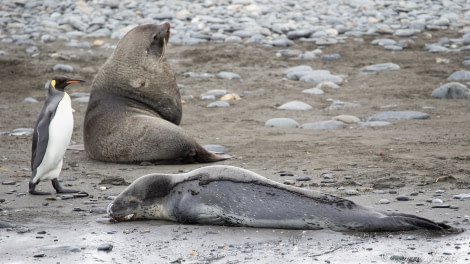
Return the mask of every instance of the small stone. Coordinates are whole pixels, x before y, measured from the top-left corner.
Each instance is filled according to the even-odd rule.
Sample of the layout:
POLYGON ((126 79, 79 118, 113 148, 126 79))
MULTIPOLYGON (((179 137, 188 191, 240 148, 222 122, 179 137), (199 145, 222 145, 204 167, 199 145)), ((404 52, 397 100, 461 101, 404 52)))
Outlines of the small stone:
POLYGON ((311 110, 313 109, 312 106, 300 101, 293 101, 286 103, 278 107, 277 109, 286 110, 299 110, 303 111, 307 110, 311 110))
POLYGON ((16 181, 10 180, 6 180, 8 181, 4 181, 3 180, 2 185, 15 185, 16 183, 16 181))
POLYGON ((470 193, 466 194, 461 194, 455 195, 452 197, 453 199, 466 200, 470 200, 470 193))
POLYGON ((379 202, 381 204, 390 204, 390 201, 387 199, 380 199, 379 202))
POLYGON ((430 207, 433 208, 450 208, 450 205, 448 204, 434 204, 430 207))
POLYGON ((311 179, 311 178, 304 176, 302 177, 300 177, 296 178, 296 181, 310 181, 311 179))
POLYGON ((400 195, 396 197, 396 200, 401 201, 409 201, 410 199, 408 196, 404 195, 400 195))
POLYGON ((469 89, 464 85, 456 82, 452 82, 443 85, 433 91, 431 95, 432 97, 440 99, 470 99, 470 89, 469 89))
POLYGON ((104 243, 106 244, 101 244, 97 249, 98 251, 102 251, 109 252, 113 249, 113 245, 109 243, 104 243))
POLYGON ((373 190, 372 192, 375 194, 385 194, 385 191, 383 190, 373 190))
POLYGON ((23 102, 30 103, 38 103, 38 100, 34 99, 36 98, 30 97, 26 97, 23 101, 23 102))
POLYGON ((351 124, 360 122, 360 119, 358 117, 351 115, 339 115, 332 118, 333 120, 340 121, 347 124, 351 124))
POLYGON ((462 70, 452 73, 447 79, 447 80, 451 81, 455 81, 470 80, 470 71, 462 70))
POLYGON ((272 127, 282 127, 295 128, 299 127, 299 125, 295 120, 288 118, 273 118, 266 121, 265 126, 272 127))
POLYGON ((223 108, 230 107, 230 104, 228 102, 224 101, 217 101, 213 102, 208 105, 207 104, 207 108, 223 108))
POLYGON ((72 72, 73 72, 73 67, 70 65, 61 64, 57 64, 53 66, 53 71, 72 72))
POLYGON ((382 72, 398 70, 400 69, 400 66, 396 64, 392 63, 381 63, 383 64, 379 64, 369 65, 364 67, 360 69, 360 71, 367 72, 382 72))
POLYGON ((240 74, 239 76, 238 74, 231 72, 220 72, 215 76, 220 79, 235 80, 241 80, 240 74))
POLYGON ((308 94, 319 95, 324 94, 324 91, 320 89, 315 87, 316 88, 306 89, 302 90, 302 93, 308 94))
POLYGON ((228 153, 229 149, 221 145, 215 144, 209 144, 207 145, 203 145, 203 148, 207 150, 208 151, 215 153, 221 154, 228 153))
POLYGON ((346 190, 345 194, 346 193, 348 195, 359 195, 359 192, 356 190, 346 190))
POLYGON ((435 203, 441 203, 442 205, 443 201, 444 200, 438 199, 434 199, 430 202, 435 203))
POLYGON ((306 129, 317 130, 330 130, 343 129, 346 127, 345 123, 339 121, 333 120, 330 120, 326 121, 322 121, 310 123, 305 123, 300 126, 300 128, 306 129))
POLYGON ((421 112, 415 111, 388 111, 384 112, 380 112, 375 114, 370 117, 369 117, 368 121, 384 121, 390 119, 403 119, 408 120, 415 119, 419 120, 426 119, 430 119, 430 118, 429 114, 421 112))

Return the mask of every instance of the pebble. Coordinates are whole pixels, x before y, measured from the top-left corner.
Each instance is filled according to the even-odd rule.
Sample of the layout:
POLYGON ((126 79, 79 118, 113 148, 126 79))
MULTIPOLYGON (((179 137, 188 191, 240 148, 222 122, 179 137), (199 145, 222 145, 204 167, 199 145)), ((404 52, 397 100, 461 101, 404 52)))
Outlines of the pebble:
POLYGON ((378 127, 391 125, 391 123, 386 121, 369 121, 365 122, 359 122, 358 124, 363 127, 378 127))
POLYGON ((396 200, 401 201, 409 201, 410 199, 408 196, 404 195, 398 195, 397 197, 396 195, 396 200))
POLYGON ((314 109, 310 105, 300 101, 292 101, 285 103, 278 107, 277 109, 286 110, 300 110, 304 111, 306 110, 310 110, 314 109))
POLYGON ((300 126, 300 128, 306 129, 317 130, 329 130, 344 129, 346 126, 346 124, 340 121, 332 120, 329 120, 325 121, 321 121, 309 123, 305 123, 300 126))
POLYGON ((326 54, 321 56, 321 60, 326 61, 336 61, 340 59, 341 58, 340 54, 326 54))
POLYGON ((99 245, 97 249, 99 251, 103 251, 108 252, 112 251, 113 247, 113 245, 109 243, 106 243, 99 245))
POLYGON ((470 71, 464 70, 460 70, 451 74, 447 79, 447 80, 452 81, 457 81, 470 80, 470 71))
POLYGON ((439 204, 434 204, 430 207, 433 208, 449 208, 452 206, 448 204, 441 204, 437 203, 439 204))
POLYGON ((443 85, 433 91, 431 94, 432 97, 440 99, 470 99, 470 89, 469 89, 464 85, 460 83, 455 82, 451 82, 443 85))
POLYGON ((208 108, 223 108, 230 107, 230 104, 226 101, 217 101, 213 102, 207 105, 208 108))
POLYGON ((296 181, 309 181, 312 179, 309 177, 304 176, 296 178, 296 181))
POLYGON ((332 102, 331 105, 324 109, 327 111, 338 110, 343 110, 353 108, 361 107, 361 104, 357 103, 347 102, 342 101, 333 99, 329 99, 326 101, 330 101, 332 102))
POLYGON ((385 194, 385 191, 383 190, 373 190, 372 192, 375 194, 385 194))
POLYGON ((73 67, 71 65, 61 64, 57 64, 55 65, 54 65, 52 69, 54 70, 52 71, 56 71, 69 72, 73 72, 73 67))
POLYGON ((299 125, 295 120, 288 118, 272 118, 265 122, 265 126, 272 127, 282 127, 295 128, 299 127, 299 125))
POLYGON ((12 130, 10 133, 11 136, 29 136, 33 134, 34 130, 33 128, 19 128, 12 130))
POLYGON ((214 100, 216 96, 222 96, 226 94, 227 94, 227 90, 219 89, 215 89, 213 90, 209 90, 209 91, 202 94, 201 95, 201 99, 206 100, 208 99, 206 98, 214 98, 214 100))
POLYGON ((187 78, 205 79, 211 79, 216 77, 216 75, 215 74, 205 73, 188 72, 184 72, 186 73, 183 73, 183 76, 187 78))
POLYGON ((23 101, 23 102, 32 103, 38 103, 38 100, 34 99, 36 98, 30 97, 26 97, 23 101))
POLYGON ((15 226, 9 222, 3 221, 0 220, 0 228, 11 228, 15 226))
POLYGON ((315 87, 315 88, 306 89, 302 90, 302 93, 308 94, 319 95, 324 94, 324 91, 320 89, 315 87))
POLYGON ((396 64, 392 63, 381 63, 383 64, 379 64, 369 65, 361 68, 360 71, 365 72, 382 72, 398 70, 400 69, 400 66, 396 64))
POLYGON ((2 185, 15 185, 16 183, 16 181, 10 180, 6 180, 8 181, 4 181, 3 180, 2 185))
POLYGON ((221 145, 215 144, 206 144, 208 145, 203 145, 203 148, 207 150, 208 151, 215 153, 221 154, 228 153, 229 149, 221 145))
POLYGON ((368 121, 383 121, 391 119, 403 119, 407 120, 416 119, 420 120, 425 119, 430 119, 430 118, 429 114, 421 112, 415 111, 387 111, 385 112, 380 112, 375 114, 368 118, 368 121))
POLYGON ((351 115, 339 115, 332 118, 333 120, 340 121, 347 124, 351 124, 360 122, 360 119, 358 117, 351 115))
POLYGON ((390 201, 387 199, 380 199, 379 202, 381 204, 390 204, 390 201))
POLYGON ((299 81, 303 82, 314 83, 320 83, 325 81, 329 81, 337 84, 341 84, 343 82, 343 78, 337 75, 334 75, 329 72, 331 71, 325 70, 314 70, 310 71, 306 71, 300 76, 299 81))
POLYGON ((344 192, 348 195, 359 195, 359 192, 356 190, 347 190, 344 192))
POLYGON ((455 195, 452 197, 453 199, 464 200, 470 200, 470 193, 466 194, 461 194, 455 195))
POLYGON ((233 80, 241 80, 240 74, 239 76, 238 74, 231 72, 220 72, 215 76, 220 79, 233 80))

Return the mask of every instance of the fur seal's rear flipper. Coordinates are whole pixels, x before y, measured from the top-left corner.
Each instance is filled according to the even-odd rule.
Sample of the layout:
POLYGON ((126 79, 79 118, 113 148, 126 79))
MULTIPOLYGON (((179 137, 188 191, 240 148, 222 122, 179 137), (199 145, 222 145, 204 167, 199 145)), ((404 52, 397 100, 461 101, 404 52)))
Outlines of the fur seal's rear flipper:
POLYGON ((460 232, 463 231, 442 223, 437 223, 425 218, 407 214, 388 214, 356 204, 352 201, 307 189, 285 185, 265 178, 253 172, 238 167, 216 165, 200 168, 187 173, 179 174, 152 174, 140 177, 124 190, 108 207, 108 213, 114 220, 153 219, 167 220, 189 224, 201 224, 258 227, 262 228, 315 229, 329 228, 335 231, 374 232, 388 232, 416 230, 420 229, 446 233, 460 232))

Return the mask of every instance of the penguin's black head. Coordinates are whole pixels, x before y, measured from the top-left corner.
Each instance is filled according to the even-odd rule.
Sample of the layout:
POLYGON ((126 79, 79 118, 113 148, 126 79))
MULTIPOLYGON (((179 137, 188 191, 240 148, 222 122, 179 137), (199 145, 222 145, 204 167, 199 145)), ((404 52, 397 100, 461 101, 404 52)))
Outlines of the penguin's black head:
POLYGON ((51 80, 50 85, 53 88, 59 91, 64 91, 65 87, 69 85, 70 84, 78 83, 82 83, 86 81, 78 79, 74 79, 64 76, 56 76, 51 80))

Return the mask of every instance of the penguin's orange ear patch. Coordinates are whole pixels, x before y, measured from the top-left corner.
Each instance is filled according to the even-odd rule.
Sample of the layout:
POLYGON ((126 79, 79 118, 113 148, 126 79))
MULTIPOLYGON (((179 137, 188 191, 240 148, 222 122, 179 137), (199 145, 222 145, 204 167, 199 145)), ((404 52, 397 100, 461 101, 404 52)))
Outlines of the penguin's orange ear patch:
POLYGON ((54 89, 55 88, 56 82, 55 80, 51 80, 51 85, 54 89))

